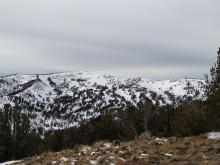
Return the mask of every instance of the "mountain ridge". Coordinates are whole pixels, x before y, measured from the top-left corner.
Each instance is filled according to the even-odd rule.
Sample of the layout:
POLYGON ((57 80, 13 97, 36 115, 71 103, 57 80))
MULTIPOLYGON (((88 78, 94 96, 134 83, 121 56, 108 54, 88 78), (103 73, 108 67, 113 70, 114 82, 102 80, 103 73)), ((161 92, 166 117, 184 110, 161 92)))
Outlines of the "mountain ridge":
POLYGON ((14 74, 0 78, 0 109, 3 109, 5 104, 11 104, 11 106, 16 99, 24 114, 28 114, 33 128, 37 129, 41 128, 44 130, 54 130, 67 128, 75 126, 79 126, 81 122, 87 121, 92 118, 99 116, 101 112, 107 109, 122 109, 131 106, 136 106, 148 99, 152 101, 155 106, 164 106, 168 104, 172 104, 174 100, 179 103, 185 100, 205 100, 205 94, 205 80, 193 79, 165 80, 151 80, 144 78, 125 78, 102 74, 98 74, 86 71, 76 71, 74 72, 65 72, 46 74, 14 74))

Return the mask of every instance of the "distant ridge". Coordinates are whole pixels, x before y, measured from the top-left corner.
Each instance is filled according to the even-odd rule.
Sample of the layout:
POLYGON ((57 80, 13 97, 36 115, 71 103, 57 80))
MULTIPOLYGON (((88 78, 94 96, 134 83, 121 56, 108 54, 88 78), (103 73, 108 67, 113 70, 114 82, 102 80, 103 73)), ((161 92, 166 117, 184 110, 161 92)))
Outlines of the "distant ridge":
POLYGON ((148 99, 158 106, 164 106, 172 103, 173 99, 178 102, 190 99, 194 100, 205 99, 204 90, 205 81, 197 79, 161 80, 163 81, 144 79, 146 78, 125 78, 102 74, 98 74, 86 71, 75 71, 73 72, 65 72, 45 74, 14 74, 5 76, 0 78, 0 108, 3 109, 4 104, 12 104, 15 99, 18 101, 24 113, 28 114, 31 121, 32 127, 37 129, 42 128, 45 130, 62 129, 74 126, 79 126, 82 121, 86 121, 94 117, 99 116, 101 111, 108 109, 122 109, 132 105, 136 106, 148 99))

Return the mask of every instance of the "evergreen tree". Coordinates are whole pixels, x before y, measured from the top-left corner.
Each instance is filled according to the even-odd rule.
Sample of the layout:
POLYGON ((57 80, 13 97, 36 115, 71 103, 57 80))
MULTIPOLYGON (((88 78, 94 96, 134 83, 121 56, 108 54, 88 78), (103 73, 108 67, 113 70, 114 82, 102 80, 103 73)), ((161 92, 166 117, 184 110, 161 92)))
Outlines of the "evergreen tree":
POLYGON ((11 138, 11 134, 10 125, 8 121, 9 121, 9 115, 8 111, 10 106, 8 104, 4 106, 5 111, 1 110, 0 113, 0 162, 6 160, 10 158, 10 154, 11 138))
POLYGON ((210 71, 211 71, 211 81, 209 82, 208 91, 207 95, 208 93, 207 107, 208 107, 207 109, 211 118, 210 119, 210 120, 215 121, 211 123, 213 123, 213 124, 212 128, 218 130, 220 129, 220 47, 219 49, 217 59, 217 61, 214 66, 215 67, 212 67, 210 71))
POLYGON ((0 162, 3 161, 22 158, 27 155, 32 155, 38 151, 37 149, 36 142, 37 141, 39 142, 40 137, 30 131, 30 123, 28 117, 23 113, 18 105, 17 101, 15 99, 15 106, 13 106, 13 107, 9 104, 4 105, 4 109, 0 111, 0 162))
POLYGON ((217 61, 214 66, 215 67, 212 67, 210 71, 211 73, 211 82, 209 84, 209 93, 208 93, 210 98, 213 99, 217 96, 220 96, 220 89, 219 91, 220 85, 220 47, 219 49, 217 59, 217 61))

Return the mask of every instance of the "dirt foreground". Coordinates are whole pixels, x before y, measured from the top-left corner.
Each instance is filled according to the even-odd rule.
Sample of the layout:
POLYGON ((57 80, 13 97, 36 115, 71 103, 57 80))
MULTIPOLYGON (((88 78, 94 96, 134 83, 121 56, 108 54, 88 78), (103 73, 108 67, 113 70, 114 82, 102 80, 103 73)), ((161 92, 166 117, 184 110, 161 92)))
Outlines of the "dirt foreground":
POLYGON ((176 165, 187 164, 198 165, 203 164, 220 165, 220 139, 211 139, 207 138, 207 135, 200 135, 202 136, 180 138, 174 137, 168 138, 144 137, 146 136, 141 137, 137 140, 129 142, 122 142, 116 141, 111 143, 109 142, 98 142, 91 146, 87 146, 83 145, 77 147, 71 150, 64 150, 60 152, 54 153, 46 153, 35 157, 27 158, 21 161, 13 164, 16 165, 140 165, 159 164, 176 165))

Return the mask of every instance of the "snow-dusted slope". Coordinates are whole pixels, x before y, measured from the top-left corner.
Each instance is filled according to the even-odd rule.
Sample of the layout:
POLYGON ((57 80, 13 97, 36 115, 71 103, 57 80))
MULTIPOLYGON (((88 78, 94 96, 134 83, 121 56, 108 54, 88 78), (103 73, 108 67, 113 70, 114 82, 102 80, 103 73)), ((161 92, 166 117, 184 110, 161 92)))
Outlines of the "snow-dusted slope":
POLYGON ((156 81, 152 81, 147 79, 135 78, 128 79, 122 78, 118 78, 113 76, 101 74, 96 74, 88 72, 65 72, 67 73, 62 73, 39 75, 25 75, 19 74, 7 76, 0 78, 0 109, 3 109, 4 104, 8 103, 12 104, 15 99, 18 101, 24 112, 29 115, 33 128, 43 128, 44 130, 57 129, 61 129, 73 126, 78 126, 81 122, 97 116, 103 111, 110 108, 111 109, 124 108, 129 105, 136 105, 143 102, 147 99, 150 99, 156 105, 161 106, 172 103, 173 100, 178 101, 190 99, 203 99, 204 95, 204 80, 190 79, 156 81))

